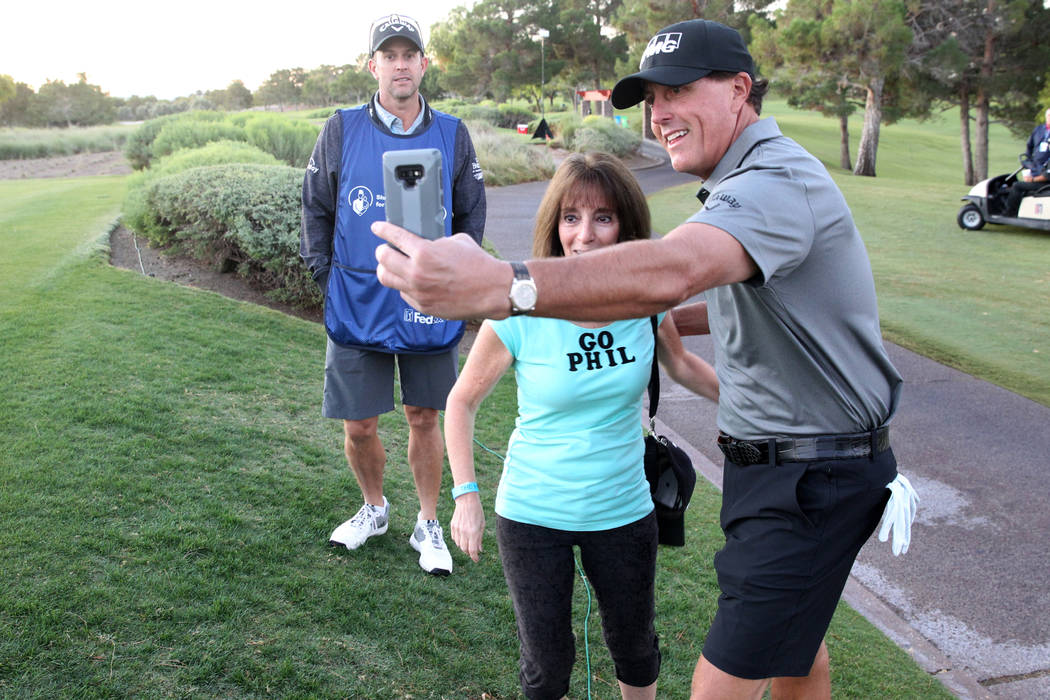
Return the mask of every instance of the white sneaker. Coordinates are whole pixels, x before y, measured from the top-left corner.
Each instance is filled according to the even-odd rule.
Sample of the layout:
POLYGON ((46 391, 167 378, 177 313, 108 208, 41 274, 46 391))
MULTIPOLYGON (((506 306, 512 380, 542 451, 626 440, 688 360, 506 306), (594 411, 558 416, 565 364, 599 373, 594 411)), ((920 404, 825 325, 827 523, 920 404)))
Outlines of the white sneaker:
POLYGON ((446 576, 452 572, 453 564, 451 556, 443 538, 443 530, 437 520, 423 520, 418 517, 413 533, 410 537, 410 544, 419 554, 419 565, 430 574, 446 576))
POLYGON ((390 504, 384 496, 384 504, 382 509, 367 503, 364 504, 354 516, 337 527, 330 535, 329 544, 335 546, 343 545, 349 550, 353 550, 361 546, 370 537, 386 533, 388 528, 390 504))

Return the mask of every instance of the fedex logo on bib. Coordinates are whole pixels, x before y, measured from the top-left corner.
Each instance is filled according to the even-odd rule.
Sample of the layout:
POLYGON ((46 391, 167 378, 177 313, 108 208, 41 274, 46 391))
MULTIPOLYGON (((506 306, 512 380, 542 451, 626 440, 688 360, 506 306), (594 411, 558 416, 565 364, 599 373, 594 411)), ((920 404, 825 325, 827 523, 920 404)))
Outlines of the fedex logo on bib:
POLYGON ((679 48, 682 34, 679 32, 657 34, 650 40, 642 56, 639 66, 639 68, 643 68, 647 59, 658 54, 669 54, 674 52, 679 48))

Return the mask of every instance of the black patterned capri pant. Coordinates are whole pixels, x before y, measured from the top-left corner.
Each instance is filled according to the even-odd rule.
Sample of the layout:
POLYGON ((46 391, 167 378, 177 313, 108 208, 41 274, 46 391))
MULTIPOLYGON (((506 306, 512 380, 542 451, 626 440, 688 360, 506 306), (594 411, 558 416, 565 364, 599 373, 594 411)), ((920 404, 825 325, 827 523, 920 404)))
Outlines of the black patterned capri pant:
POLYGON ((497 516, 497 532, 500 555, 516 618, 520 649, 520 681, 524 695, 531 700, 562 698, 568 692, 570 675, 576 655, 571 616, 572 597, 576 574, 574 547, 579 548, 582 567, 597 598, 605 641, 613 661, 617 679, 628 686, 645 687, 657 681, 661 658, 654 626, 654 581, 657 550, 657 524, 653 512, 638 521, 618 528, 598 531, 564 531, 526 524, 497 516))

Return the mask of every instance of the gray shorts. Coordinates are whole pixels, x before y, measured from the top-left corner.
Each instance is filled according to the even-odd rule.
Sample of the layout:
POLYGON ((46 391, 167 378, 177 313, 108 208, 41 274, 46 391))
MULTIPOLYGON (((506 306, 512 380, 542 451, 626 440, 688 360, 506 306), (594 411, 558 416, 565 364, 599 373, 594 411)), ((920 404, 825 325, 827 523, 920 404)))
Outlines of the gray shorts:
POLYGON ((341 346, 328 339, 327 343, 322 414, 328 418, 348 420, 362 420, 374 417, 394 409, 394 373, 395 357, 399 372, 402 404, 440 410, 445 408, 447 396, 457 377, 458 369, 458 345, 442 353, 430 355, 394 354, 341 346))

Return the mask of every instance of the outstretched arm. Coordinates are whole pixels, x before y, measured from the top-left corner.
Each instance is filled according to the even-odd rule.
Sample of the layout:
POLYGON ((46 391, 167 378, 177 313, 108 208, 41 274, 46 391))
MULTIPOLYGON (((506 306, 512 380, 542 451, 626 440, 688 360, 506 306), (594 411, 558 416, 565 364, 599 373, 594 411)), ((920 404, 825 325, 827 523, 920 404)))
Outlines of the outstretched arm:
POLYGON ((657 337, 658 345, 657 351, 659 361, 672 379, 694 392, 717 403, 719 391, 717 376, 712 366, 696 355, 685 349, 671 314, 668 314, 660 324, 657 337))
MULTIPOLYGON (((749 279, 757 273, 757 267, 740 243, 725 231, 706 224, 687 222, 660 239, 622 243, 580 256, 549 258, 528 261, 528 268, 538 288, 538 302, 533 315, 584 321, 607 321, 648 316, 667 309, 708 288, 749 279)), ((513 276, 510 263, 490 257, 465 234, 429 242, 387 222, 375 222, 371 230, 403 252, 386 245, 377 247, 378 277, 384 285, 399 290, 411 306, 447 319, 503 318, 510 314, 508 294, 513 276)))
MULTIPOLYGON (((476 413, 480 405, 512 363, 513 358, 489 324, 483 322, 463 368, 446 401, 444 428, 448 457, 454 486, 476 481, 473 453, 473 442, 476 413)), ((451 524, 451 531, 454 542, 476 562, 481 552, 485 520, 479 493, 473 492, 458 496, 451 524)))

